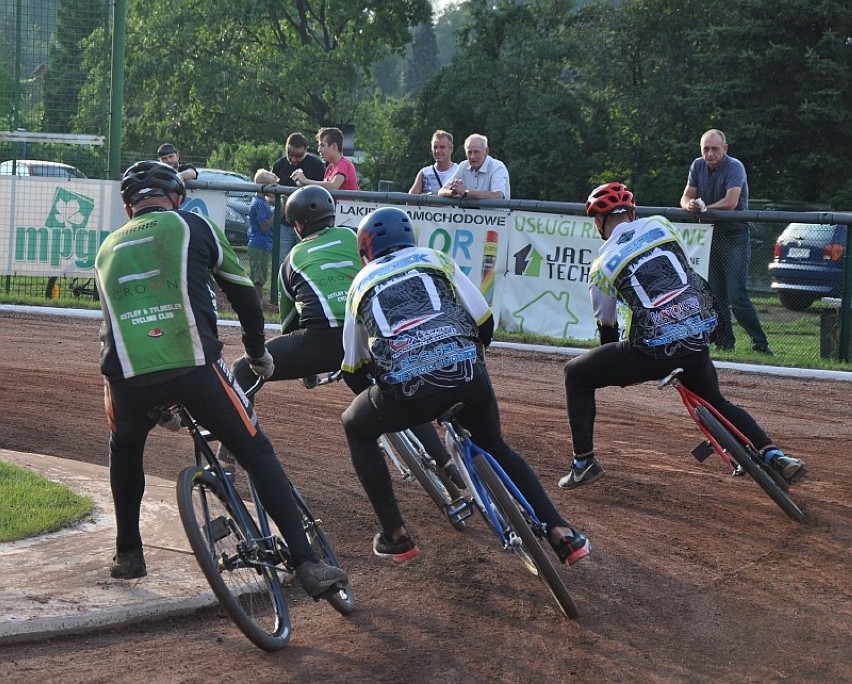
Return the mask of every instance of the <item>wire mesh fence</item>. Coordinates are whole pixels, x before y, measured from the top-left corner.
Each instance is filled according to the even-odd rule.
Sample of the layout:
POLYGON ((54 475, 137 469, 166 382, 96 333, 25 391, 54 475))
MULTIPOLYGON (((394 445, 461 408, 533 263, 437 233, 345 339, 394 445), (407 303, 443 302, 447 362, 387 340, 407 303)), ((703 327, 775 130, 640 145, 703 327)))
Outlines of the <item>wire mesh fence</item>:
POLYGON ((37 1, 3 0, 0 4, 0 155, 0 173, 39 176, 73 173, 92 178, 105 178, 106 160, 103 142, 109 126, 109 0, 41 0, 37 1), (73 171, 54 166, 61 163, 70 166, 73 171), (50 164, 26 163, 36 161, 50 164), (104 68, 91 69, 99 64, 104 68))

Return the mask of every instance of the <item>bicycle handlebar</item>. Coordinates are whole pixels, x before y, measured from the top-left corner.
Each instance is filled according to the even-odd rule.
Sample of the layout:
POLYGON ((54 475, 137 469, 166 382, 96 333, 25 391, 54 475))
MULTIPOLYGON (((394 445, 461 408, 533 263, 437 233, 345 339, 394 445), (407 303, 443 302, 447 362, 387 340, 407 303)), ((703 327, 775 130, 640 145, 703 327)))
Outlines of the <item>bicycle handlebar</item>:
POLYGON ((329 384, 340 381, 342 378, 342 371, 338 369, 338 370, 322 375, 316 375, 303 378, 301 381, 304 387, 308 389, 312 389, 319 386, 329 384))

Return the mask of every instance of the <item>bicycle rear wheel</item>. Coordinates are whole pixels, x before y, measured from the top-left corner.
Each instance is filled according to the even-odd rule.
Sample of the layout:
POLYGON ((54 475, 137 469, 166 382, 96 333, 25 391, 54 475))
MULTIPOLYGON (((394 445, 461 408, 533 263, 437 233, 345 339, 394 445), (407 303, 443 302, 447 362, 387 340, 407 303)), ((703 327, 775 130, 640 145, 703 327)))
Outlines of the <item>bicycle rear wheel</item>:
POLYGON ((751 453, 705 406, 697 406, 696 415, 703 425, 717 441, 728 453, 758 484, 781 509, 790 517, 798 522, 802 522, 806 516, 785 491, 764 468, 763 464, 756 460, 761 456, 751 453))
POLYGON ((182 523, 198 563, 220 603, 240 630, 259 648, 269 651, 279 650, 287 645, 291 635, 291 624, 287 602, 275 564, 279 558, 277 552, 261 539, 256 523, 245 513, 243 525, 233 511, 238 507, 245 511, 242 501, 231 500, 214 474, 193 465, 180 473, 177 485, 177 500, 182 523))
POLYGON ((403 433, 391 433, 386 435, 391 445, 420 484, 450 523, 456 530, 464 530, 465 524, 463 520, 455 519, 449 515, 449 507, 462 495, 458 489, 437 467, 434 461, 414 435, 407 431, 403 433))
MULTIPOLYGON (((307 504, 297 489, 293 486, 294 497, 302 515, 303 526, 307 537, 312 547, 319 557, 328 564, 337 567, 341 567, 328 539, 324 533, 322 520, 314 517, 307 504)), ((346 615, 352 613, 355 607, 355 598, 351 588, 349 585, 323 597, 340 613, 346 615)))
POLYGON ((509 523, 510 536, 514 533, 514 543, 511 549, 524 560, 525 564, 529 561, 533 563, 538 575, 547 587, 561 610, 569 619, 579 618, 579 612, 570 595, 559 573, 542 547, 539 538, 531 526, 528 513, 507 489, 505 485, 486 458, 477 454, 473 461, 476 472, 501 514, 509 523))

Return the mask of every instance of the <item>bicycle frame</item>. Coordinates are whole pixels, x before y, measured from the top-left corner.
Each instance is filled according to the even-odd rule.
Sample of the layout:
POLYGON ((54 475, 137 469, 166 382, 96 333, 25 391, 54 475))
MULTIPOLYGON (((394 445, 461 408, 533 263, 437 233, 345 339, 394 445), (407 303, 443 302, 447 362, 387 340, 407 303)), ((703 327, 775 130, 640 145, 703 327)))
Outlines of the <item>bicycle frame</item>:
POLYGON ((501 538, 506 549, 514 547, 514 541, 504 528, 494 510, 494 505, 486 489, 480 480, 474 467, 474 459, 478 457, 486 459, 512 496, 521 504, 537 532, 544 536, 546 531, 545 525, 540 521, 533 508, 494 457, 471 440, 469 434, 460 428, 457 431, 454 419, 439 419, 455 447, 449 452, 467 485, 468 492, 472 495, 473 501, 466 498, 450 509, 450 514, 459 514, 474 503, 501 538))
POLYGON ((661 390, 664 386, 673 386, 678 392, 681 399, 689 414, 707 440, 726 465, 739 471, 739 466, 733 463, 725 450, 705 427, 696 414, 697 407, 702 406, 712 413, 735 437, 752 450, 757 451, 751 441, 714 407, 707 401, 683 385, 677 376, 683 369, 676 369, 660 381, 658 386, 661 390))
MULTIPOLYGON (((272 542, 276 538, 271 529, 268 516, 259 498, 251 478, 247 478, 249 493, 256 512, 256 517, 250 514, 243 499, 210 446, 210 441, 217 441, 216 437, 194 419, 186 407, 181 404, 176 404, 166 409, 178 414, 182 426, 188 430, 193 440, 196 465, 207 469, 214 474, 230 500, 235 504, 232 513, 244 529, 259 528, 260 536, 252 541, 266 546, 265 551, 273 553, 274 557, 269 559, 269 565, 274 566, 280 561, 279 551, 272 542)), ((248 398, 252 398, 264 383, 263 378, 258 378, 257 382, 245 392, 248 398)))
POLYGON ((199 467, 204 467, 205 462, 224 488, 229 499, 237 504, 232 512, 244 529, 249 529, 259 526, 260 537, 252 541, 266 545, 266 551, 275 553, 276 557, 270 559, 270 565, 275 565, 280 560, 277 556, 278 550, 273 547, 271 543, 275 537, 270 528, 268 515, 260 501, 250 476, 247 480, 252 502, 258 514, 254 517, 249 513, 241 496, 237 491, 235 486, 227 474, 210 446, 210 441, 215 440, 214 436, 206 429, 200 426, 185 407, 178 405, 177 409, 182 423, 189 431, 193 438, 196 462, 199 467))

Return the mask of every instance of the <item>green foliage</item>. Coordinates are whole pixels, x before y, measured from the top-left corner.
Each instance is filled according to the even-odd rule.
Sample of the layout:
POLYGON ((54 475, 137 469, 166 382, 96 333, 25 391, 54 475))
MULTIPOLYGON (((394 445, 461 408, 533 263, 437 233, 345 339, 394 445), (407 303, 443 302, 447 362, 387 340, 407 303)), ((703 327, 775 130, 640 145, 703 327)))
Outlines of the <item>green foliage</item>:
POLYGON ((371 66, 387 55, 401 52, 410 39, 409 29, 427 19, 431 11, 427 0, 338 0, 332 3, 321 0, 258 0, 249 7, 226 0, 214 0, 204 3, 163 0, 155 5, 138 1, 129 3, 127 59, 127 144, 148 149, 159 140, 170 139, 193 155, 207 156, 221 142, 269 140, 271 128, 314 131, 322 126, 352 123, 361 85, 367 81, 371 66))
POLYGON ((475 131, 489 136, 491 155, 505 162, 510 171, 513 197, 568 200, 588 193, 589 159, 584 152, 586 124, 582 115, 582 102, 573 86, 568 68, 574 46, 560 37, 570 29, 573 13, 572 0, 532 0, 528 2, 471 0, 467 4, 471 21, 460 29, 458 49, 450 65, 424 86, 417 101, 418 134, 426 139, 436 127, 451 130, 457 141, 457 158, 461 158, 463 139, 475 131))
POLYGON ((425 22, 415 29, 410 55, 406 61, 403 76, 404 87, 406 92, 411 92, 416 90, 439 70, 437 44, 434 27, 431 22, 425 22))
POLYGON ((212 168, 219 168, 243 173, 253 178, 256 171, 261 168, 271 169, 274 162, 284 154, 284 140, 280 143, 257 143, 244 142, 231 144, 223 143, 217 146, 210 155, 207 165, 212 168))
POLYGON ((94 505, 91 498, 75 494, 64 486, 47 479, 30 471, 5 462, 0 462, 0 542, 12 541, 59 530, 80 520, 90 513, 94 505))
POLYGON ((86 79, 82 56, 84 40, 100 25, 104 23, 103 5, 90 3, 90 0, 64 0, 59 4, 56 33, 49 52, 49 68, 46 73, 44 85, 44 130, 48 132, 69 132, 71 121, 77 112, 81 89, 86 79))
POLYGON ((852 47, 848 41, 852 33, 852 7, 849 3, 794 0, 734 0, 702 33, 703 50, 697 58, 704 77, 715 76, 714 92, 696 92, 691 97, 702 102, 710 120, 728 133, 731 152, 743 160, 750 172, 750 190, 758 196, 807 201, 832 201, 849 176, 847 151, 852 148, 852 47))
POLYGON ((366 160, 359 165, 359 184, 362 190, 377 190, 379 180, 389 180, 393 182, 395 192, 406 192, 414 175, 400 174, 398 169, 405 168, 405 160, 401 153, 405 148, 409 133, 405 122, 410 121, 411 111, 410 105, 404 100, 382 95, 376 91, 371 98, 364 98, 358 107, 357 116, 360 123, 358 140, 359 146, 366 154, 366 160))

